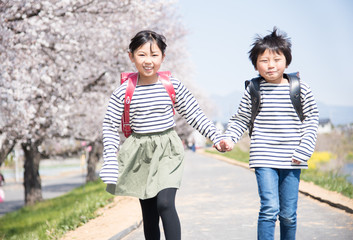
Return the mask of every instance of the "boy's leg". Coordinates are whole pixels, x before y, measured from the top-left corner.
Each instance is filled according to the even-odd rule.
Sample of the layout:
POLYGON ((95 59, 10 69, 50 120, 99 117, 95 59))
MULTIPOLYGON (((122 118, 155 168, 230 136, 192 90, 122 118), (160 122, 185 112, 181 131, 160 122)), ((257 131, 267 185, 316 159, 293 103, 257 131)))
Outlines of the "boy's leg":
POLYGON ((258 220, 258 231, 257 235, 259 240, 274 240, 275 224, 279 210, 278 185, 279 180, 278 171, 277 169, 267 168, 255 168, 255 172, 258 186, 258 190, 260 198, 261 205, 258 220))
POLYGON ((280 225, 280 230, 281 240, 294 240, 296 235, 297 219, 297 206, 298 198, 299 184, 301 169, 284 169, 280 170, 279 189, 279 193, 280 211, 279 215, 280 225))
POLYGON ((177 189, 175 188, 169 188, 163 190, 158 193, 157 198, 157 208, 162 220, 165 236, 166 240, 180 240, 181 238, 181 230, 179 218, 175 207, 175 198, 177 189))
POLYGON ((145 238, 147 240, 153 240, 160 239, 159 218, 159 216, 157 208, 157 197, 152 198, 143 200, 140 199, 140 203, 142 211, 143 221, 144 232, 145 238))

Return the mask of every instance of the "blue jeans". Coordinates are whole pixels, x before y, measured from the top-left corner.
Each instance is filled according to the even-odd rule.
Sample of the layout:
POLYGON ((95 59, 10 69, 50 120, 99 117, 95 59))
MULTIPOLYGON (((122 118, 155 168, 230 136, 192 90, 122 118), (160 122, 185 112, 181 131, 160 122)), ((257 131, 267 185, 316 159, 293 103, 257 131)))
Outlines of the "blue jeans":
POLYGON ((297 206, 300 176, 301 170, 299 169, 284 169, 262 168, 255 168, 255 172, 257 180, 261 205, 258 220, 258 240, 274 240, 275 224, 278 215, 280 222, 280 240, 294 240, 295 238, 297 222, 297 206))

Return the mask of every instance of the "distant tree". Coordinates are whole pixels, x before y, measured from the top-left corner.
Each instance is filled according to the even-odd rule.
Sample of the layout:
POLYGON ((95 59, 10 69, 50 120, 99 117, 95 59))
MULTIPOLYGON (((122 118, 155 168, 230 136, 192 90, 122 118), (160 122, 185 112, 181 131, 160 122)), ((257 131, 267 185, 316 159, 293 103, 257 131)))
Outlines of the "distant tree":
MULTIPOLYGON (((177 15, 173 2, 158 0, 131 0, 127 1, 115 0, 71 0, 63 1, 49 0, 43 1, 25 0, 23 1, 0 1, 0 102, 0 132, 5 134, 9 145, 16 142, 20 143, 25 154, 24 175, 25 196, 26 204, 31 204, 42 199, 39 171, 40 153, 39 146, 47 138, 75 136, 75 138, 88 141, 93 150, 88 159, 88 181, 94 180, 95 166, 101 150, 101 125, 107 102, 113 90, 119 86, 119 72, 134 70, 127 56, 127 48, 131 38, 140 29, 152 29, 166 35, 168 44, 167 57, 163 68, 172 70, 173 74, 192 89, 190 70, 185 43, 186 32, 177 15)), ((184 124, 178 124, 178 130, 184 134, 192 130, 184 124)), ((202 95, 194 91, 199 100, 202 95)))

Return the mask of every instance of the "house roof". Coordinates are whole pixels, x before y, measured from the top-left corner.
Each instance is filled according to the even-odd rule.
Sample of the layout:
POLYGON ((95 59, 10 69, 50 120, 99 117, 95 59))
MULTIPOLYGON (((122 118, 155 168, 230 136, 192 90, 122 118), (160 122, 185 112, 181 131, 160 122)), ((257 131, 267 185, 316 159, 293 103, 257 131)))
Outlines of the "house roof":
POLYGON ((331 123, 330 119, 328 118, 321 118, 323 119, 319 119, 319 124, 323 124, 322 125, 331 123))

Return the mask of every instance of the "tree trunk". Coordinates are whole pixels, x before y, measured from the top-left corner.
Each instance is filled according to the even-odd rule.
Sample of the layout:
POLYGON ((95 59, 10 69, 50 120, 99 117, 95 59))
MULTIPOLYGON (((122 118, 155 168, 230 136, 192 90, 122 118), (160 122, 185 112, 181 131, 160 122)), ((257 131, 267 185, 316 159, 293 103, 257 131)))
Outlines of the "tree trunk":
POLYGON ((39 173, 40 154, 38 150, 39 142, 32 142, 31 140, 27 140, 27 142, 21 144, 24 152, 25 161, 24 164, 24 177, 25 199, 25 205, 31 205, 43 199, 42 197, 41 180, 39 173))
POLYGON ((86 182, 91 182, 96 180, 97 179, 96 174, 96 164, 98 163, 100 156, 102 152, 102 148, 100 143, 98 142, 92 142, 88 145, 91 146, 91 150, 88 154, 87 163, 87 171, 86 182))

